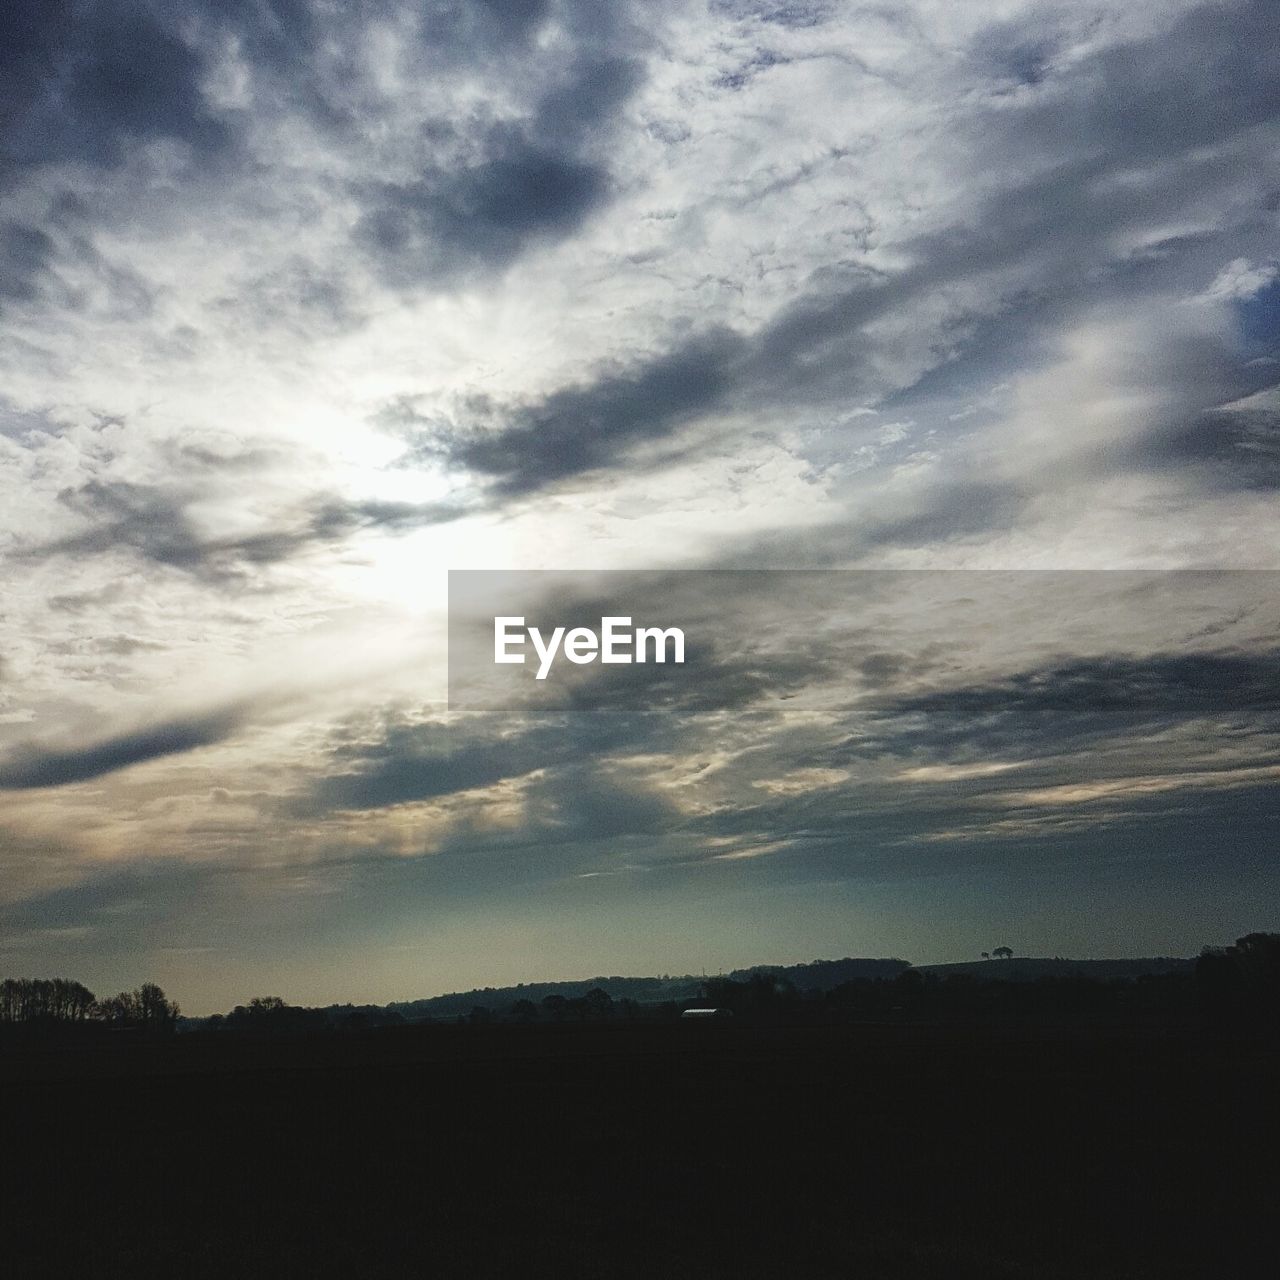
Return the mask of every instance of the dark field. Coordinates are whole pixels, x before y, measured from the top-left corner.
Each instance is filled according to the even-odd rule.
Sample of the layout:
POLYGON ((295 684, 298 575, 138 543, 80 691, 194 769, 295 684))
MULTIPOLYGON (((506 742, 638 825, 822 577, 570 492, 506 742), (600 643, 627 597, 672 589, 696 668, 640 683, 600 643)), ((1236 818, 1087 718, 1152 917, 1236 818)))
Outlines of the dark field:
POLYGON ((934 1027, 758 1027, 675 1023, 576 1027, 426 1027, 279 1040, 197 1035, 3 1052, 3 1262, 8 1276, 519 1276, 546 1273, 572 1277, 1046 1277, 1225 1277, 1275 1264, 1280 1185, 1276 1123, 1268 1114, 1280 1064, 1276 1046, 1186 1032, 960 1030, 934 1027))

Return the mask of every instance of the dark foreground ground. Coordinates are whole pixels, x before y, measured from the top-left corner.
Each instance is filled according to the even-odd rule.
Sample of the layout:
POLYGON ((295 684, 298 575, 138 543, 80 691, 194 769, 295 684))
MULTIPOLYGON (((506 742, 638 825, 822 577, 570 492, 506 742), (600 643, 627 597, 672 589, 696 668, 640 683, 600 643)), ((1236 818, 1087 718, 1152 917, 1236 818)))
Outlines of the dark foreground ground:
POLYGON ((1272 1116, 1280 1056, 1274 1045, 1180 1033, 974 1031, 909 1027, 775 1028, 677 1023, 591 1027, 432 1027, 279 1041, 189 1036, 154 1044, 123 1038, 106 1046, 0 1049, 0 1271, 11 1277, 461 1276, 974 1278, 1199 1277, 1270 1274, 1280 1252, 1280 1149, 1272 1116))

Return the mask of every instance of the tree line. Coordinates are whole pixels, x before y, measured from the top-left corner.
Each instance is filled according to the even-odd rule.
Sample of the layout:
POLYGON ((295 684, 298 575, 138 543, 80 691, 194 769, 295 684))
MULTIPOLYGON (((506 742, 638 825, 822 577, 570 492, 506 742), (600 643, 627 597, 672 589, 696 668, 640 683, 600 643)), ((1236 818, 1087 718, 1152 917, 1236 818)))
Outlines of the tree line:
POLYGON ((168 999, 162 989, 154 983, 145 983, 137 989, 99 999, 79 981, 63 978, 42 979, 8 978, 0 982, 0 1024, 47 1027, 99 1024, 119 1028, 133 1028, 164 1032, 174 1030, 180 1011, 178 1004, 168 999))
MULTIPOLYGON (((504 1007, 478 1005, 458 1020, 470 1023, 596 1021, 611 1019, 674 1018, 687 1007, 715 1008, 736 1014, 734 1022, 818 1022, 908 1020, 972 1023, 1034 1020, 1109 1021, 1164 1023, 1194 1021, 1280 1033, 1280 933, 1253 933, 1228 946, 1206 948, 1191 970, 1126 977, 1100 977, 1081 972, 1052 974, 1017 982, 974 972, 942 974, 906 967, 893 974, 856 977, 826 989, 802 988, 784 970, 758 970, 704 979, 694 999, 641 1005, 629 1000, 615 1000, 601 987, 573 999, 552 995, 537 1003, 524 999, 504 1007)), ((1011 959, 1013 949, 999 946, 989 957, 1011 959)))
MULTIPOLYGON (((1251 933, 1230 946, 1205 948, 1192 972, 1152 973, 1133 978, 1059 974, 1024 982, 989 980, 974 973, 938 974, 914 969, 900 961, 865 962, 878 967, 830 987, 800 987, 783 969, 762 969, 703 979, 688 997, 647 1002, 610 993, 602 984, 568 997, 555 991, 536 1001, 524 996, 512 1002, 476 1004, 448 1016, 461 1023, 576 1023, 673 1018, 689 1007, 716 1007, 754 1021, 937 1019, 963 1021, 1034 1017, 1183 1019, 1198 1014, 1210 1022, 1280 1031, 1280 933, 1251 933)), ((6 979, 0 983, 0 1024, 36 1027, 98 1026, 169 1031, 175 1028, 180 1010, 154 982, 100 1000, 79 981, 56 979, 6 979)), ((278 996, 259 996, 227 1013, 201 1020, 203 1029, 266 1033, 372 1029, 418 1021, 400 1012, 408 1006, 334 1006, 317 1009, 291 1005, 278 996)), ((1008 959, 1012 949, 999 946, 989 955, 1008 959)), ((806 978, 817 966, 800 966, 806 978)), ((834 962, 855 967, 864 962, 834 962)))

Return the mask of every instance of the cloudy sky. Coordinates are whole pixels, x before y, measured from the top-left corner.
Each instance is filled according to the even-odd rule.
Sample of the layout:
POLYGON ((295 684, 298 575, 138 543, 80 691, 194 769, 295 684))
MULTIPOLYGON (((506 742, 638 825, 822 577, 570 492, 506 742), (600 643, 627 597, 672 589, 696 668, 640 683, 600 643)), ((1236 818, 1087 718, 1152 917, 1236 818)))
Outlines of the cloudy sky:
POLYGON ((1280 15, 1268 0, 841 4, 819 0, 358 0, 8 0, 0 30, 0 971, 77 976, 101 991, 154 978, 196 1013, 275 991, 297 1002, 407 998, 484 983, 608 972, 680 972, 851 954, 960 959, 1002 943, 1039 954, 1183 952, 1276 923, 1277 542, 1280 531, 1280 15), (638 602, 774 621, 703 652, 696 678, 609 689, 593 713, 446 705, 447 572, 495 570, 648 570, 638 602), (743 569, 945 572, 729 578, 675 572, 743 569), (854 616, 876 599, 878 630, 854 616))

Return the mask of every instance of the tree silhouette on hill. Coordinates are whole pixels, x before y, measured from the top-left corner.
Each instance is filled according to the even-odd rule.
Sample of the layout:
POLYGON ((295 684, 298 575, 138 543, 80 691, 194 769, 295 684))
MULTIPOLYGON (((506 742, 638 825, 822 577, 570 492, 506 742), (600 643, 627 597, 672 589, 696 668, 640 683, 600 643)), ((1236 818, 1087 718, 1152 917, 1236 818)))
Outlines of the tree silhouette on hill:
POLYGON ((172 1031, 180 1012, 178 1004, 167 999, 162 989, 154 983, 145 983, 135 991, 123 992, 99 1002, 100 1015, 103 1020, 118 1027, 135 1027, 158 1031, 172 1031))
POLYGON ((146 983, 134 991, 126 991, 99 1000, 81 983, 66 978, 44 979, 9 978, 0 983, 0 1023, 40 1027, 55 1027, 96 1023, 121 1028, 140 1028, 155 1031, 173 1031, 180 1011, 177 1004, 167 999, 162 989, 154 983, 146 983))
POLYGON ((1205 948, 1196 965, 1196 980, 1206 1012, 1215 1018, 1246 1020, 1274 1033, 1280 1033, 1280 934, 1256 932, 1240 937, 1233 946, 1205 948))

